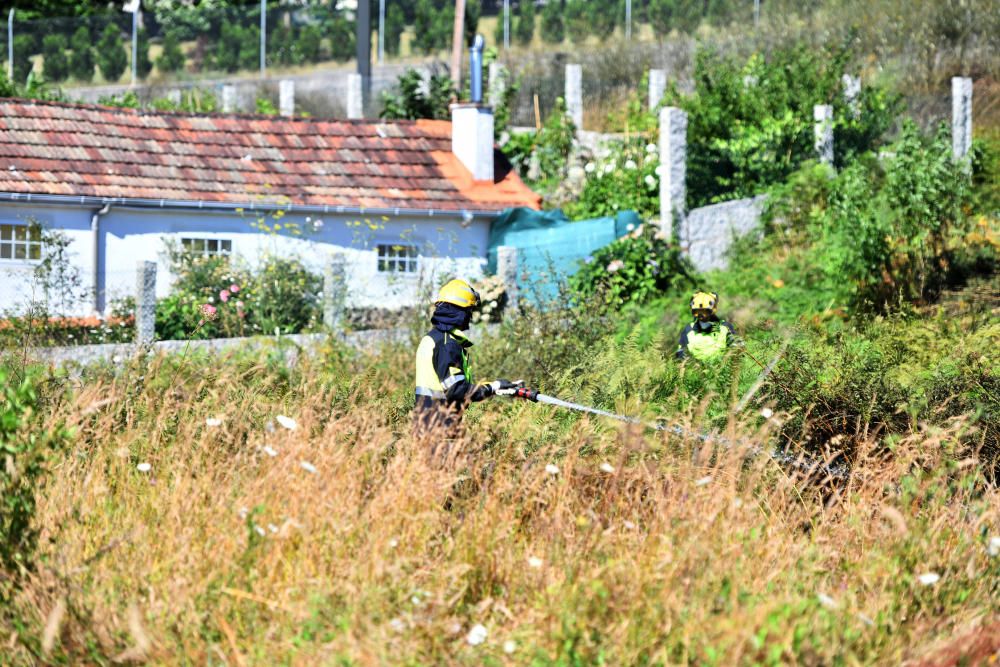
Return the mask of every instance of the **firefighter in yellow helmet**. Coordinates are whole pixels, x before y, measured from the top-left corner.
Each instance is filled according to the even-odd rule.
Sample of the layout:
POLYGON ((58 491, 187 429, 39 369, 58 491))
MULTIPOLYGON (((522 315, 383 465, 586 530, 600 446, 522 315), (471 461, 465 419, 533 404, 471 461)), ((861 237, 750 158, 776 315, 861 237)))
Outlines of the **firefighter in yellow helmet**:
POLYGON ((698 292, 691 297, 690 306, 693 319, 681 332, 676 357, 680 360, 690 356, 701 361, 712 361, 722 357, 728 347, 735 341, 736 333, 731 325, 717 316, 716 312, 719 300, 718 293, 698 292))
POLYGON ((455 278, 442 287, 435 301, 435 309, 431 319, 432 328, 422 339, 417 349, 415 363, 415 430, 420 433, 441 429, 445 437, 454 437, 459 434, 462 414, 469 403, 484 400, 496 395, 498 391, 515 389, 519 384, 504 380, 495 380, 491 382, 475 382, 471 369, 469 349, 473 344, 463 333, 470 325, 473 311, 480 305, 480 296, 467 281, 455 278))

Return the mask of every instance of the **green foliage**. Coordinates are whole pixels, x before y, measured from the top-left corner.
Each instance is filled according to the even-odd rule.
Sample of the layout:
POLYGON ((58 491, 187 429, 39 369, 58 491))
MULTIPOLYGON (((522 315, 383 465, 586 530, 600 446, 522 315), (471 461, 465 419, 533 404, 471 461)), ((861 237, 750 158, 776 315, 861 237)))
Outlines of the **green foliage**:
POLYGON ((452 3, 439 0, 417 0, 414 21, 414 37, 413 44, 417 50, 423 53, 431 53, 446 48, 451 42, 454 18, 454 7, 452 3))
POLYGON ((298 41, 298 46, 301 52, 303 60, 306 62, 314 63, 322 60, 322 35, 319 26, 313 25, 302 26, 299 32, 298 41))
POLYGON ((34 524, 37 497, 44 486, 55 457, 66 446, 70 433, 60 425, 49 430, 44 423, 44 414, 40 410, 37 386, 41 380, 39 372, 30 371, 20 377, 9 368, 0 367, 0 442, 3 464, 0 469, 0 559, 5 575, 0 594, 6 600, 11 594, 10 584, 32 568, 40 527, 34 524))
POLYGON ((595 295, 608 307, 617 308, 628 303, 642 304, 672 288, 694 285, 693 271, 688 261, 678 248, 665 241, 651 225, 645 225, 627 236, 593 252, 570 279, 571 290, 585 299, 595 295))
POLYGON ((138 30, 137 39, 137 77, 144 80, 150 73, 153 67, 153 63, 150 57, 149 50, 150 45, 148 33, 145 28, 138 30))
POLYGON ((266 97, 257 97, 255 101, 255 112, 264 115, 278 115, 279 110, 272 101, 272 100, 266 97))
POLYGON ((181 41, 179 35, 174 29, 165 34, 163 42, 163 49, 156 61, 156 67, 161 72, 168 73, 172 73, 180 71, 184 68, 185 62, 185 57, 181 47, 181 41))
POLYGON ((532 133, 522 133, 512 134, 503 148, 504 153, 519 172, 523 178, 527 178, 532 154, 538 162, 539 172, 539 183, 561 179, 565 172, 567 160, 573 145, 575 130, 572 122, 566 113, 564 100, 558 98, 554 109, 539 131, 532 133))
POLYGON ((466 47, 471 45, 478 31, 478 26, 482 10, 480 0, 469 0, 466 4, 464 18, 464 36, 466 47))
MULTIPOLYGON (((257 56, 259 46, 254 36, 255 29, 245 29, 237 24, 224 23, 212 57, 212 64, 214 68, 228 72, 234 72, 240 69, 253 67, 257 56)), ((287 28, 277 30, 274 36, 275 46, 279 54, 279 63, 288 64, 285 59, 286 51, 281 48, 286 38, 287 28)))
POLYGON ((13 76, 14 82, 23 85, 27 78, 33 67, 33 62, 31 58, 35 51, 32 36, 20 34, 15 34, 14 41, 14 53, 13 76))
POLYGON ((803 162, 814 157, 813 105, 832 104, 834 108, 836 164, 843 165, 853 156, 874 149, 892 123, 899 108, 898 99, 877 88, 867 87, 858 100, 858 113, 849 107, 843 96, 841 74, 848 69, 849 53, 846 48, 814 49, 799 46, 777 50, 766 59, 755 55, 744 63, 703 49, 696 57, 694 94, 682 95, 674 88, 668 91, 664 103, 682 107, 688 114, 688 205, 692 208, 715 202, 757 194, 785 179, 803 162))
POLYGON ((382 101, 383 107, 380 116, 387 119, 418 119, 422 118, 441 119, 450 119, 449 103, 455 94, 450 77, 445 73, 436 73, 432 75, 428 84, 429 92, 424 92, 422 75, 419 71, 409 68, 398 78, 395 90, 382 92, 382 101))
POLYGON ((257 271, 253 271, 228 256, 197 256, 172 246, 169 250, 172 269, 176 279, 169 296, 158 301, 156 315, 157 338, 175 340, 241 336, 259 334, 271 335, 277 329, 284 333, 296 333, 315 326, 319 319, 319 294, 322 284, 322 278, 309 272, 299 260, 266 255, 257 271), (214 312, 206 313, 206 306, 210 307, 214 312))
POLYGON ((551 44, 560 44, 564 41, 566 29, 563 16, 564 9, 562 0, 549 0, 544 7, 542 11, 541 28, 541 35, 544 42, 551 44))
POLYGON ((563 15, 567 34, 571 41, 576 44, 582 43, 591 33, 590 25, 589 4, 586 0, 565 0, 565 3, 563 15))
POLYGON ((95 63, 91 36, 87 26, 81 25, 73 34, 70 44, 72 51, 69 60, 69 71, 73 78, 82 82, 88 82, 93 79, 95 63))
MULTIPOLYGON (((349 60, 356 55, 356 35, 353 24, 341 13, 337 13, 326 25, 326 35, 331 45, 331 55, 335 60, 342 61, 349 60)), ((390 9, 387 16, 392 13, 390 9)))
POLYGON ((397 4, 390 4, 386 9, 384 46, 386 54, 393 55, 399 55, 401 44, 401 37, 405 29, 405 16, 402 8, 397 4))
POLYGON ((47 34, 43 39, 43 75, 50 81, 57 82, 65 80, 69 73, 69 64, 66 55, 66 44, 64 36, 59 33, 47 34))
POLYGON ((521 2, 518 15, 517 20, 513 27, 514 37, 518 43, 525 46, 530 45, 534 35, 536 14, 533 0, 529 0, 525 2, 521 2))
POLYGON ((648 15, 655 33, 664 38, 671 30, 675 29, 681 32, 692 32, 696 29, 703 18, 705 3, 700 0, 650 0, 648 8, 648 15))
POLYGON ((98 66, 105 81, 111 83, 117 82, 125 71, 128 65, 128 56, 121 33, 115 24, 109 23, 105 28, 97 44, 97 58, 98 66))

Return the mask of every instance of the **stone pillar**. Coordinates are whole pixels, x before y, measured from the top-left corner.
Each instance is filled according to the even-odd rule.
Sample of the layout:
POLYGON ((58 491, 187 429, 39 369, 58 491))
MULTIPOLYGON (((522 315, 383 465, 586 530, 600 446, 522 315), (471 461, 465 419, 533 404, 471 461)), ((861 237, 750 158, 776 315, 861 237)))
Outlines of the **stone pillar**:
POLYGON ((506 309, 510 312, 516 311, 519 306, 519 298, 517 281, 518 263, 518 248, 513 246, 498 246, 497 251, 497 274, 503 282, 507 296, 506 309))
POLYGON ((859 99, 861 91, 861 78, 845 73, 842 77, 843 93, 846 103, 853 117, 857 119, 860 115, 859 99))
POLYGON ((581 131, 583 127, 582 71, 582 66, 579 64, 567 64, 565 68, 565 99, 567 114, 574 124, 577 131, 581 131))
POLYGON ((295 109, 295 84, 293 80, 280 80, 279 89, 279 108, 281 116, 293 116, 295 109))
POLYGON ((182 100, 182 91, 179 89, 171 89, 167 94, 167 99, 175 106, 180 107, 182 100))
POLYGON ((677 241, 679 236, 675 233, 675 226, 682 223, 686 215, 686 135, 688 119, 684 111, 675 107, 664 107, 659 111, 660 151, 660 164, 657 169, 660 183, 660 220, 661 230, 667 233, 670 238, 677 241))
POLYGON ((503 98, 507 88, 507 78, 508 74, 505 66, 497 62, 492 62, 489 64, 488 77, 488 104, 495 109, 502 104, 503 98))
POLYGON ((972 106, 973 84, 972 79, 967 77, 952 77, 952 133, 953 153, 954 159, 965 159, 971 149, 972 133, 972 106))
POLYGON ((325 266, 323 296, 323 323, 329 330, 334 331, 338 328, 342 320, 345 300, 345 264, 344 255, 338 251, 330 255, 325 266))
POLYGON ((137 277, 135 323, 135 342, 139 345, 151 345, 155 338, 156 279, 157 266, 155 262, 147 261, 138 261, 137 266, 137 277))
POLYGON ((236 89, 234 85, 230 84, 224 84, 222 88, 222 111, 225 113, 233 113, 236 109, 236 89))
POLYGON ((650 110, 655 110, 662 99, 666 88, 666 71, 662 69, 650 69, 648 79, 648 101, 650 110))
POLYGON ((822 162, 832 166, 834 159, 833 113, 832 105, 814 105, 814 127, 815 149, 818 159, 822 162))
POLYGON ((347 84, 346 109, 348 119, 360 119, 364 117, 363 102, 363 79, 360 74, 352 73, 348 75, 347 84))

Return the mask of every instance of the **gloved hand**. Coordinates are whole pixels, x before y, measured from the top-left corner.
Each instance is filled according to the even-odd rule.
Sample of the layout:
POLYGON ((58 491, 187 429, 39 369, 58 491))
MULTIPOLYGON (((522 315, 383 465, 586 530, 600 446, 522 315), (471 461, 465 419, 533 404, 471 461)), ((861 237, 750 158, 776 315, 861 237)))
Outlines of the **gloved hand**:
POLYGON ((495 395, 511 395, 516 392, 516 390, 524 384, 523 380, 511 381, 504 379, 499 379, 489 383, 489 385, 495 395))

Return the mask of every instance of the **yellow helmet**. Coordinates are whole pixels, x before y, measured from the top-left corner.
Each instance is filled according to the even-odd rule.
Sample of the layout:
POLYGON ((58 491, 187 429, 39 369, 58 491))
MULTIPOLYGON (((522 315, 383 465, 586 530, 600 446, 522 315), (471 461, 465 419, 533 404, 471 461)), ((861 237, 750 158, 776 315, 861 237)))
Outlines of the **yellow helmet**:
POLYGON ((699 310, 708 310, 714 313, 718 305, 719 297, 717 293, 711 292, 696 292, 692 297, 690 303, 690 308, 692 311, 699 310))
POLYGON ((480 296, 466 280, 454 279, 444 285, 440 290, 435 303, 449 303, 464 308, 476 308, 480 303, 480 296))

